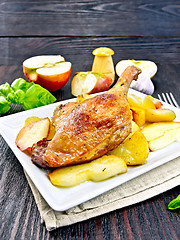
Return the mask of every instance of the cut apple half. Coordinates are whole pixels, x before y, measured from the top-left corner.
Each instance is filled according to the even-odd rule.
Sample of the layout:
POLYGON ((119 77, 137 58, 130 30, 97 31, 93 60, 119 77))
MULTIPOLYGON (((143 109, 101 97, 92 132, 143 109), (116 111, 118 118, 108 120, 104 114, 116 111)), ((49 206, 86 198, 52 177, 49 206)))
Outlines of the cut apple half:
POLYGON ((152 77, 156 74, 157 70, 157 66, 154 62, 146 60, 138 60, 140 61, 132 60, 122 60, 116 64, 116 72, 119 77, 122 73, 128 66, 132 66, 133 65, 141 70, 141 74, 139 74, 137 81, 132 80, 131 87, 135 89, 150 95, 154 92, 154 86, 151 80, 152 77))
POLYGON ((32 57, 28 59, 23 62, 23 70, 24 74, 29 82, 34 82, 44 87, 50 91, 55 91, 61 88, 66 84, 70 77, 71 71, 71 63, 69 62, 65 62, 65 58, 59 55, 44 55, 42 56, 38 56, 32 57))
POLYGON ((104 91, 108 90, 111 84, 112 80, 111 78, 100 73, 92 72, 78 72, 73 78, 71 85, 71 90, 73 95, 76 96, 83 94, 90 94, 104 91))
POLYGON ((118 62, 116 66, 116 72, 118 76, 120 76, 128 66, 132 66, 133 65, 140 69, 141 69, 142 73, 146 74, 151 78, 156 74, 157 70, 157 66, 154 62, 146 60, 137 60, 139 61, 133 60, 123 60, 119 62, 118 62))
POLYGON ((46 67, 40 68, 36 70, 37 76, 37 83, 44 87, 50 91, 55 91, 61 88, 66 84, 70 77, 71 73, 71 63, 69 62, 64 62, 57 64, 54 66, 50 67, 46 67))
POLYGON ((15 143, 20 150, 23 151, 24 151, 31 148, 32 147, 34 143, 36 143, 41 140, 48 137, 48 136, 50 129, 50 122, 49 118, 44 118, 38 121, 32 122, 22 128, 18 134, 16 138, 15 143))
POLYGON ((64 57, 63 57, 60 55, 42 55, 40 56, 36 56, 29 58, 23 62, 23 66, 31 69, 35 69, 51 65, 54 65, 60 62, 64 62, 65 61, 64 57))

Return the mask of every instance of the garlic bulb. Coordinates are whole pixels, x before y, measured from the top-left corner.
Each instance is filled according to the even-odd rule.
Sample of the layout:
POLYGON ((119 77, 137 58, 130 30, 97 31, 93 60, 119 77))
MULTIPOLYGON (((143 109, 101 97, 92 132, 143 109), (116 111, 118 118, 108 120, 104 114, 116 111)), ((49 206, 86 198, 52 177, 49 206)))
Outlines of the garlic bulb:
POLYGON ((139 91, 144 93, 148 95, 152 95, 154 91, 154 85, 150 78, 150 76, 142 73, 137 77, 139 78, 135 81, 134 79, 132 82, 130 86, 132 88, 139 91))
POLYGON ((118 62, 116 66, 116 72, 119 77, 125 69, 129 66, 133 65, 141 70, 141 74, 139 74, 137 81, 134 81, 132 82, 130 87, 149 95, 152 95, 154 91, 154 86, 152 81, 151 80, 152 77, 156 74, 157 70, 157 66, 154 62, 147 60, 122 60, 118 62))

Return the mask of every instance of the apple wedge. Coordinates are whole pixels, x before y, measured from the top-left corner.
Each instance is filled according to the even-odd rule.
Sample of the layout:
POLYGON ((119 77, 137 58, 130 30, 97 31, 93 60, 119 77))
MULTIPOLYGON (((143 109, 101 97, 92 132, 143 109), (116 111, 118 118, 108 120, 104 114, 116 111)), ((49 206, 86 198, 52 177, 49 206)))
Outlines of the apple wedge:
POLYGON ((160 137, 150 141, 149 143, 149 147, 150 151, 155 151, 163 148, 176 141, 180 139, 180 127, 178 128, 177 128, 165 131, 164 135, 160 136, 160 137))
POLYGON ((165 121, 169 122, 174 120, 176 117, 176 116, 175 112, 169 109, 153 109, 147 108, 146 110, 145 108, 146 116, 146 122, 160 122, 165 121))
POLYGON ((146 114, 144 109, 136 107, 132 107, 130 108, 132 112, 133 120, 139 127, 141 127, 145 124, 146 120, 146 114))
POLYGON ((83 94, 88 94, 100 92, 108 90, 111 84, 112 80, 111 78, 107 76, 100 73, 92 72, 78 72, 73 78, 71 85, 71 90, 73 95, 76 96, 83 94))
POLYGON ((148 125, 144 127, 141 131, 144 135, 148 142, 149 148, 151 151, 155 151, 159 149, 161 149, 174 142, 179 139, 180 139, 180 122, 161 122, 157 123, 153 123, 148 125))
POLYGON ((133 88, 137 90, 145 93, 151 95, 154 91, 154 86, 151 80, 152 77, 156 74, 157 70, 157 66, 154 62, 145 60, 136 61, 134 60, 123 60, 119 62, 118 62, 116 66, 116 72, 119 77, 125 69, 129 66, 131 66, 133 65, 138 68, 141 69, 141 74, 139 74, 137 81, 132 81, 131 86, 133 88))
POLYGON ((41 120, 43 118, 41 118, 34 116, 30 116, 32 117, 28 117, 25 121, 24 127, 25 126, 26 126, 31 123, 34 122, 41 120))
MULTIPOLYGON (((33 117, 28 117, 25 121, 24 127, 25 126, 33 122, 35 122, 40 120, 43 119, 35 116, 31 116, 33 117)), ((51 124, 53 123, 50 123, 50 127, 48 135, 47 140, 50 140, 54 137, 55 133, 55 129, 53 125, 51 124)))
POLYGON ((134 134, 124 142, 119 145, 118 147, 108 153, 108 155, 115 155, 123 158, 125 161, 127 165, 137 165, 144 164, 149 154, 148 142, 147 141, 145 137, 141 132, 137 131, 134 134))
POLYGON ((148 125, 144 127, 141 131, 144 135, 148 142, 158 138, 164 135, 166 131, 167 131, 180 128, 180 122, 159 122, 157 123, 153 123, 148 125))
POLYGON ((45 138, 47 138, 50 130, 50 122, 49 118, 44 118, 38 121, 32 122, 22 128, 18 134, 16 138, 15 143, 20 150, 23 151, 24 151, 31 148, 33 144, 45 138))
POLYGON ((90 181, 97 182, 102 181, 117 175, 127 172, 127 166, 123 158, 121 158, 117 156, 110 155, 108 156, 106 155, 102 156, 102 157, 92 161, 92 162, 81 164, 73 166, 63 167, 65 168, 59 168, 48 174, 48 178, 49 177, 52 184, 59 187, 72 187, 77 185, 86 181, 90 181))
POLYGON ((69 62, 65 62, 65 58, 59 55, 44 55, 42 56, 35 56, 28 59, 23 62, 23 70, 24 74, 29 82, 34 82, 44 87, 50 91, 55 91, 61 88, 66 84, 70 77, 71 71, 71 63, 69 62))

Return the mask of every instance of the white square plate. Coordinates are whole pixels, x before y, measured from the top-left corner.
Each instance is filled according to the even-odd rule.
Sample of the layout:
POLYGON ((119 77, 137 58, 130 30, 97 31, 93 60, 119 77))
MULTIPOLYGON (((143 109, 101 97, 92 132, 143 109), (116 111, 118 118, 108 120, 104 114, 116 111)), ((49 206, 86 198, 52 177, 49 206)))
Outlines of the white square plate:
MULTIPOLYGON (((18 149, 15 144, 15 139, 19 131, 22 127, 26 118, 31 116, 44 117, 51 117, 56 106, 57 106, 61 103, 65 103, 69 101, 75 101, 75 99, 68 100, 45 106, 30 110, 25 111, 0 118, 0 132, 3 137, 6 141, 33 182, 41 194, 50 206, 55 210, 59 211, 63 211, 68 209, 97 196, 126 182, 163 164, 179 156, 180 156, 180 142, 176 142, 170 145, 163 149, 154 152, 150 152, 149 156, 145 165, 134 167, 128 168, 128 172, 124 174, 114 177, 105 181, 96 183, 94 182, 88 181, 77 186, 70 188, 59 188, 52 185, 49 180, 47 176, 47 171, 39 168, 31 162, 30 157, 18 149)), ((180 121, 180 110, 168 104, 162 103, 164 108, 172 109, 176 113, 176 117, 175 121, 180 121)), ((131 89, 128 92, 144 98, 145 95, 141 93, 131 89)))

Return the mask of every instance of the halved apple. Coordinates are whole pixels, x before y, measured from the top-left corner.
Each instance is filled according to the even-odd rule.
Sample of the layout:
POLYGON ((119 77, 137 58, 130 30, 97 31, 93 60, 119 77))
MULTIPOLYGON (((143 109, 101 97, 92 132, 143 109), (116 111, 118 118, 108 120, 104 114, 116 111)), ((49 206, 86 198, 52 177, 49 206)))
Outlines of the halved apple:
POLYGON ((119 77, 125 69, 129 66, 131 66, 133 65, 138 68, 141 69, 141 72, 138 77, 137 81, 132 81, 131 86, 133 88, 137 90, 145 93, 151 95, 154 91, 154 86, 151 80, 152 77, 156 74, 157 70, 157 66, 154 62, 145 60, 136 61, 134 60, 123 60, 119 62, 118 62, 116 66, 116 72, 119 77))
POLYGON ((42 56, 38 56, 32 57, 28 59, 23 62, 23 67, 24 75, 26 76, 27 80, 31 82, 32 81, 44 87, 50 91, 55 91, 61 88, 66 84, 70 77, 71 73, 71 63, 69 62, 65 62, 64 58, 62 56, 58 55, 47 55, 42 56))
POLYGON ((107 76, 100 73, 92 72, 78 72, 73 78, 71 85, 71 90, 73 95, 76 96, 87 93, 89 94, 94 93, 100 92, 108 90, 111 84, 112 80, 111 78, 107 76))
POLYGON ((64 62, 54 65, 56 66, 40 68, 36 70, 37 76, 37 81, 40 85, 44 87, 50 91, 55 91, 62 88, 67 82, 69 80, 71 73, 71 63, 69 62, 64 62))
POLYGON ((45 138, 47 138, 48 135, 50 130, 50 122, 49 118, 43 118, 38 121, 32 122, 22 128, 18 134, 16 138, 15 143, 17 146, 21 151, 24 151, 31 148, 33 144, 45 138))

